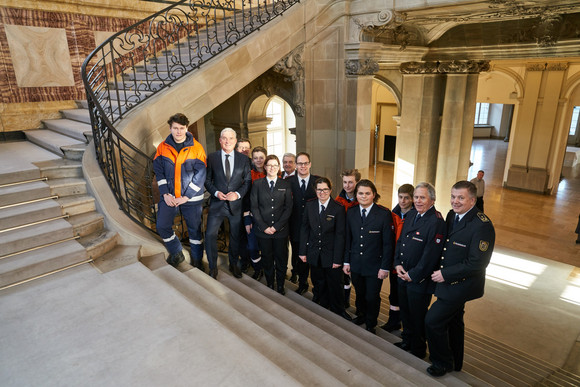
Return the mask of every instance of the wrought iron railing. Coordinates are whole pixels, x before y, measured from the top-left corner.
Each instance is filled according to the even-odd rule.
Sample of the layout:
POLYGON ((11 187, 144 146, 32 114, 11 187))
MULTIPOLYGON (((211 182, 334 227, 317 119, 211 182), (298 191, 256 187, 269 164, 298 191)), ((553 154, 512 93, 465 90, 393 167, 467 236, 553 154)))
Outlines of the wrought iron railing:
POLYGON ((156 213, 154 195, 154 182, 151 155, 146 154, 123 137, 115 128, 115 124, 134 108, 187 74, 191 72, 284 12, 300 0, 182 0, 112 36, 93 51, 82 64, 82 76, 87 96, 97 160, 112 190, 121 209, 133 220, 149 229, 155 231, 156 213))

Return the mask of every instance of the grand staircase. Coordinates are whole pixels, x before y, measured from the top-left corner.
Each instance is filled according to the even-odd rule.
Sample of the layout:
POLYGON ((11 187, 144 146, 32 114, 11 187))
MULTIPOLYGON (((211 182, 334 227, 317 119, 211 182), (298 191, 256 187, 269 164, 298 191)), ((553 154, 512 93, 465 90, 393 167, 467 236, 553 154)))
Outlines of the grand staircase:
POLYGON ((45 129, 25 131, 25 135, 29 141, 62 157, 58 159, 36 163, 37 170, 29 170, 24 173, 17 171, 0 174, 0 290, 82 264, 108 261, 111 256, 133 254, 133 261, 137 261, 139 247, 118 246, 118 234, 105 229, 103 216, 97 212, 94 198, 87 193, 87 185, 83 175, 81 159, 90 136, 88 109, 81 108, 62 111, 64 118, 44 121, 45 129))

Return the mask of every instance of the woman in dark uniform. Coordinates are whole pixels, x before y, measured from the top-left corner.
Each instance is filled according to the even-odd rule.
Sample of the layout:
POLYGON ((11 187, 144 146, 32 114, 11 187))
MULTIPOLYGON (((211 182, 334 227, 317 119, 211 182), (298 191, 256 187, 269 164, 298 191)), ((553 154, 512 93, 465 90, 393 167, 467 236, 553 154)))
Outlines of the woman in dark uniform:
POLYGON ((277 290, 280 294, 285 294, 284 283, 287 269, 288 253, 288 236, 289 230, 288 223, 292 210, 292 200, 290 183, 278 177, 280 166, 279 158, 274 155, 266 156, 265 165, 266 177, 256 180, 253 184, 251 195, 251 205, 254 222, 254 228, 262 255, 262 262, 267 285, 274 290, 274 273, 276 274, 277 290))

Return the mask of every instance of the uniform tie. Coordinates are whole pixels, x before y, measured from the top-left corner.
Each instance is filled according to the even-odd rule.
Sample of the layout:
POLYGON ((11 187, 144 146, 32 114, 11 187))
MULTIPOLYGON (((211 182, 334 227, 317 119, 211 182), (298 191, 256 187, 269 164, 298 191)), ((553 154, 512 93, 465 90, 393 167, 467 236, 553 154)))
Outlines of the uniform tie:
POLYGON ((363 224, 364 223, 366 219, 366 212, 367 210, 363 208, 362 211, 362 216, 361 214, 362 220, 363 224))
POLYGON ((413 225, 415 225, 415 224, 421 216, 418 212, 415 218, 414 217, 413 225))
POLYGON ((306 187, 305 180, 303 179, 300 181, 302 182, 301 189, 303 196, 306 192, 306 187))
POLYGON ((459 222, 460 221, 459 217, 460 216, 456 214, 453 224, 452 230, 455 229, 459 222))
POLYGON ((272 181, 274 180, 270 181, 270 191, 273 192, 274 188, 274 181, 272 181))
POLYGON ((225 174, 227 183, 231 182, 230 181, 231 175, 231 170, 229 158, 231 156, 227 154, 224 156, 226 157, 225 162, 225 174))
POLYGON ((320 211, 319 216, 320 214, 320 218, 324 218, 325 214, 325 209, 324 205, 321 205, 320 211))

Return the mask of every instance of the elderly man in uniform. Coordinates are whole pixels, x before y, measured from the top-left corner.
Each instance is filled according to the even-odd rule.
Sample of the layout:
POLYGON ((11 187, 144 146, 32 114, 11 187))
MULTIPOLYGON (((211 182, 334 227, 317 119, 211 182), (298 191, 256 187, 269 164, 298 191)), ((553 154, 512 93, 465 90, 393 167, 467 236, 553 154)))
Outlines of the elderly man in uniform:
POLYGON ((426 354, 426 344, 424 322, 434 289, 434 285, 430 277, 438 265, 443 246, 443 240, 446 229, 446 225, 441 214, 434 208, 435 198, 435 189, 430 183, 418 183, 414 190, 413 197, 414 208, 405 215, 408 219, 404 222, 400 237, 396 245, 395 258, 395 267, 398 277, 398 290, 401 318, 403 325, 402 341, 394 344, 420 358, 424 358, 426 354))
POLYGON ((435 294, 437 299, 428 312, 425 320, 427 337, 432 365, 426 369, 430 375, 439 377, 452 370, 458 371, 462 369, 464 349, 464 324, 463 319, 465 302, 482 297, 484 293, 486 267, 488 266, 494 248, 495 234, 494 228, 489 218, 475 206, 477 190, 473 183, 466 181, 459 181, 451 188, 451 202, 452 210, 448 213, 446 221, 448 230, 439 269, 432 273, 431 278, 436 284, 435 294))

